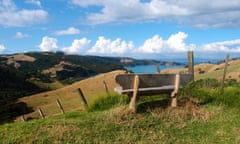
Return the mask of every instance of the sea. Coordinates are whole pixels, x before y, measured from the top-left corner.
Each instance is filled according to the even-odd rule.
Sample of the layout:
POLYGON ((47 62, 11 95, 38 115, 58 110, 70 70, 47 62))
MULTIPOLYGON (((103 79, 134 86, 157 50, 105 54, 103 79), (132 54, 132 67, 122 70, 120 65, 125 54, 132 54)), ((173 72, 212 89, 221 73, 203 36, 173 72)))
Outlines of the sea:
MULTIPOLYGON (((131 71, 135 73, 141 74, 145 74, 145 73, 149 74, 153 74, 157 73, 157 69, 155 65, 139 65, 135 66, 129 66, 125 67, 126 69, 131 71)), ((161 70, 168 69, 181 68, 185 67, 185 65, 159 65, 160 69, 161 70)))
MULTIPOLYGON (((137 65, 135 66, 127 66, 125 67, 126 69, 131 71, 135 73, 143 74, 147 73, 148 74, 152 74, 157 73, 157 69, 155 65, 137 65)), ((186 59, 176 59, 177 62, 181 63, 181 65, 158 65, 160 66, 160 70, 169 69, 180 68, 184 68, 187 64, 188 63, 186 59)), ((222 60, 220 59, 203 59, 198 58, 194 59, 194 65, 196 65, 202 63, 211 63, 215 64, 219 62, 220 61, 222 60)))

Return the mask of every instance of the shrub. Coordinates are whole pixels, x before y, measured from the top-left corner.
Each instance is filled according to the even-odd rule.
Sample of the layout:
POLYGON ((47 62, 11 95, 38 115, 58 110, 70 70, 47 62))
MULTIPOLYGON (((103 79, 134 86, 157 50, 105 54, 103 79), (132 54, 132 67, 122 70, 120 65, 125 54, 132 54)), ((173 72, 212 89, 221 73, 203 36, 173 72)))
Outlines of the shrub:
POLYGON ((211 102, 213 100, 212 93, 216 91, 219 91, 220 83, 220 82, 215 79, 203 79, 196 81, 189 84, 185 86, 182 90, 180 94, 180 97, 187 97, 192 99, 196 102, 200 104, 203 104, 211 102))
POLYGON ((236 107, 240 105, 240 91, 239 86, 240 88, 240 83, 234 80, 226 80, 225 82, 225 86, 224 91, 221 91, 220 86, 220 82, 214 79, 207 79, 203 80, 199 80, 189 84, 185 86, 182 90, 180 94, 180 97, 186 97, 191 99, 200 104, 212 103, 213 104, 228 106, 233 107, 235 106, 236 107))
POLYGON ((95 99, 90 102, 89 105, 88 111, 101 111, 106 110, 112 108, 116 106, 123 105, 128 103, 128 97, 124 95, 116 95, 118 94, 110 96, 106 95, 103 95, 99 96, 95 99))

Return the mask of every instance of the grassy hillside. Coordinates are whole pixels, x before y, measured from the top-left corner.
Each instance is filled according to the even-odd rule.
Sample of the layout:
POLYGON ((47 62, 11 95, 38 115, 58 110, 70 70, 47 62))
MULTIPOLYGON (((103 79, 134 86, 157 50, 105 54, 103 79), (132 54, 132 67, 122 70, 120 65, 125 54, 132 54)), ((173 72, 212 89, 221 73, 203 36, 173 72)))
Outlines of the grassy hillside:
MULTIPOLYGON (((194 66, 194 70, 195 80, 204 79, 212 78, 215 79, 221 80, 223 73, 223 71, 225 63, 217 64, 202 63, 194 66)), ((238 58, 237 60, 233 60, 229 61, 227 69, 227 72, 226 79, 234 79, 240 82, 240 61, 238 58)), ((182 72, 186 72, 189 70, 186 68, 178 69, 171 69, 163 70, 162 73, 175 73, 182 72)))
POLYGON ((0 123, 5 122, 10 122, 14 120, 16 116, 22 115, 24 113, 31 111, 31 108, 27 107, 27 104, 23 102, 16 102, 18 98, 23 97, 27 95, 32 95, 32 94, 40 92, 44 90, 35 85, 31 83, 22 75, 14 69, 8 67, 0 66, 0 123))
MULTIPOLYGON (((0 126, 0 142, 3 143, 174 143, 178 144, 187 143, 194 143, 198 144, 207 143, 240 143, 240 137, 239 133, 240 127, 240 120, 239 109, 240 99, 239 95, 240 91, 239 87, 239 83, 231 84, 226 85, 224 92, 220 92, 218 88, 220 84, 217 80, 200 80, 185 87, 181 92, 179 102, 180 106, 176 108, 166 107, 166 97, 160 95, 151 103, 148 98, 140 98, 138 113, 134 114, 129 111, 125 102, 124 102, 116 96, 118 104, 114 103, 111 108, 107 110, 99 111, 99 108, 94 109, 90 112, 72 112, 62 115, 51 117, 47 119, 32 120, 27 122, 19 122, 0 126)), ((104 99, 105 103, 110 99, 104 99)), ((108 105, 112 104, 109 101, 108 105)), ((100 101, 95 103, 102 103, 100 101)), ((125 96, 121 96, 123 99, 125 96)))
MULTIPOLYGON (((56 99, 60 100, 67 111, 83 110, 77 89, 81 88, 88 102, 90 102, 96 98, 100 96, 105 94, 106 92, 104 88, 103 81, 107 83, 109 91, 113 94, 113 90, 117 85, 114 80, 114 76, 119 73, 124 73, 124 71, 113 71, 113 72, 102 74, 95 77, 78 82, 66 87, 56 90, 48 92, 38 94, 22 98, 17 101, 21 102, 28 103, 28 106, 33 108, 34 112, 26 115, 26 117, 30 117, 35 118, 40 117, 37 111, 38 107, 43 109, 47 116, 51 116, 53 115, 60 114, 60 110, 58 108, 56 104, 56 99)), ((195 80, 202 79, 212 78, 216 79, 220 79, 223 72, 223 64, 200 64, 195 66, 195 80), (198 72, 202 70, 202 73, 198 72)), ((240 60, 230 61, 228 68, 227 79, 234 78, 233 74, 239 73, 237 68, 240 67, 240 60)), ((178 69, 174 70, 166 70, 161 72, 173 73, 178 71, 186 71, 186 69, 178 69)), ((235 79, 239 80, 238 77, 235 79)))
POLYGON ((50 116, 58 114, 62 113, 61 112, 57 106, 56 101, 58 99, 59 99, 63 106, 66 112, 67 111, 79 111, 83 110, 83 109, 77 89, 80 87, 85 96, 87 101, 90 102, 100 96, 106 94, 106 91, 103 82, 104 80, 107 85, 108 89, 111 94, 114 93, 113 90, 117 85, 115 81, 114 80, 115 75, 121 73, 125 73, 125 71, 120 70, 118 71, 114 71, 96 76, 88 79, 77 82, 65 87, 55 90, 47 92, 37 94, 18 99, 18 102, 22 102, 27 103, 28 106, 33 108, 34 112, 30 113, 26 115, 26 118, 38 118, 40 117, 38 113, 38 108, 42 108, 46 116, 50 116))

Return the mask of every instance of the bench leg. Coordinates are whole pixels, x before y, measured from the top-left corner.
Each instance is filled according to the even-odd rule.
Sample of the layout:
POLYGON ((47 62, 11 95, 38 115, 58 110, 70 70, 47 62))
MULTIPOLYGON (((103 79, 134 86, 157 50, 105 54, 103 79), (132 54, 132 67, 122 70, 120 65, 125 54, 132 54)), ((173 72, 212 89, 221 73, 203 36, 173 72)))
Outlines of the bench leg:
POLYGON ((133 88, 134 86, 133 96, 131 98, 130 105, 129 103, 129 108, 135 113, 137 110, 137 102, 136 104, 137 100, 138 92, 139 80, 139 76, 137 75, 135 75, 134 80, 134 84, 133 88))
POLYGON ((171 103, 171 107, 177 107, 177 97, 175 96, 176 97, 172 97, 171 103))
POLYGON ((137 110, 137 103, 136 105, 137 98, 133 96, 132 95, 131 100, 129 106, 130 110, 131 110, 135 113, 137 110))
POLYGON ((180 84, 180 75, 178 74, 176 74, 175 79, 175 86, 174 90, 171 94, 172 101, 171 104, 172 107, 177 107, 177 94, 179 90, 180 84))

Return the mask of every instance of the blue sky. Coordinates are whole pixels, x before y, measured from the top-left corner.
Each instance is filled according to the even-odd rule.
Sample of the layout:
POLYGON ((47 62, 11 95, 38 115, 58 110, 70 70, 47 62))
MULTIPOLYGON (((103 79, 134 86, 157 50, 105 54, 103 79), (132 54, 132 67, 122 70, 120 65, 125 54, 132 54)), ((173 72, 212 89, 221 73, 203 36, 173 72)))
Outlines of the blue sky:
POLYGON ((8 54, 35 51, 63 51, 70 54, 90 55, 111 56, 122 56, 138 58, 161 59, 172 59, 186 57, 187 50, 194 50, 195 57, 204 58, 224 58, 227 53, 232 57, 239 57, 240 51, 240 0, 233 0, 229 1, 223 0, 215 0, 213 1, 205 0, 128 0, 124 1, 120 0, 0 0, 0 54, 8 54))

